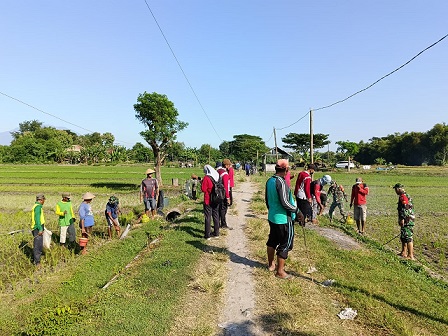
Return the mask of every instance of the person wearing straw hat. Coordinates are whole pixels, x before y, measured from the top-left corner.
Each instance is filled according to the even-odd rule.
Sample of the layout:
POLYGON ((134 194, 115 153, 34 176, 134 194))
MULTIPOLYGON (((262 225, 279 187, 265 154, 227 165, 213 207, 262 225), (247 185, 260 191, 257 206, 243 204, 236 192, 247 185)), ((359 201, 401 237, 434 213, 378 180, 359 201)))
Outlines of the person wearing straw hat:
POLYGON ((36 201, 32 209, 31 219, 32 221, 31 230, 32 228, 32 234, 34 238, 33 243, 33 264, 40 268, 40 262, 43 251, 43 237, 45 220, 43 211, 42 207, 45 202, 46 198, 45 198, 44 194, 41 193, 36 195, 36 201))
POLYGON ((140 202, 144 201, 143 202, 145 206, 145 212, 148 217, 150 216, 155 217, 157 208, 157 200, 158 192, 159 188, 157 179, 153 178, 152 175, 155 171, 149 167, 146 171, 146 178, 142 181, 140 189, 140 202))
POLYGON ((62 192, 62 200, 57 203, 55 211, 56 215, 58 215, 58 222, 60 229, 60 245, 65 246, 67 235, 68 233, 68 239, 70 244, 76 241, 76 232, 74 226, 75 217, 71 201, 70 200, 71 195, 67 192, 62 192))
POLYGON ((400 238, 402 245, 402 250, 398 255, 411 260, 415 260, 414 256, 413 241, 413 233, 414 221, 415 217, 413 204, 412 199, 409 195, 404 189, 404 185, 400 183, 396 183, 393 187, 398 197, 397 209, 398 211, 398 225, 401 227, 400 232, 400 238))
MULTIPOLYGON (((79 207, 78 213, 79 215, 80 225, 82 238, 88 238, 92 234, 94 223, 94 218, 91 203, 95 195, 87 191, 83 196, 83 201, 79 207)), ((82 247, 82 254, 85 254, 87 251, 87 242, 86 245, 82 247)))
POLYGON ((105 216, 106 216, 106 220, 108 224, 108 235, 110 240, 112 237, 112 228, 113 226, 115 230, 117 235, 117 238, 120 238, 120 225, 118 219, 118 215, 120 214, 119 203, 119 199, 115 196, 110 196, 110 197, 106 205, 105 216))

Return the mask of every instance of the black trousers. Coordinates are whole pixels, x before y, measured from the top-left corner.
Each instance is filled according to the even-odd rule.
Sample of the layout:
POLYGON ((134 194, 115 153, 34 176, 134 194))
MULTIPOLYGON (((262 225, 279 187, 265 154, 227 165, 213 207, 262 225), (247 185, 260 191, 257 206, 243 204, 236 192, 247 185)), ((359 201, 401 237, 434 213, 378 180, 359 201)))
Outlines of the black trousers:
POLYGON ((215 236, 219 236, 219 220, 220 220, 219 216, 219 212, 218 205, 208 205, 204 204, 204 208, 205 226, 205 233, 204 238, 208 238, 210 237, 211 227, 211 223, 213 219, 214 233, 215 236))

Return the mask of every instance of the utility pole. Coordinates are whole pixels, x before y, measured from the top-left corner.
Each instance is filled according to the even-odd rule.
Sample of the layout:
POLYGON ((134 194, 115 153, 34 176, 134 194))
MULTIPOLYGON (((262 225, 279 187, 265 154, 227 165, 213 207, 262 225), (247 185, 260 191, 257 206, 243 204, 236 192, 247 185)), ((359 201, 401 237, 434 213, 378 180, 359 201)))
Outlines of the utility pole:
POLYGON ((276 133, 275 126, 273 129, 274 136, 275 150, 276 158, 278 161, 278 153, 277 146, 276 133))
POLYGON ((313 151, 314 153, 313 146, 313 111, 314 110, 310 109, 310 158, 311 162, 309 163, 313 164, 314 162, 313 151))

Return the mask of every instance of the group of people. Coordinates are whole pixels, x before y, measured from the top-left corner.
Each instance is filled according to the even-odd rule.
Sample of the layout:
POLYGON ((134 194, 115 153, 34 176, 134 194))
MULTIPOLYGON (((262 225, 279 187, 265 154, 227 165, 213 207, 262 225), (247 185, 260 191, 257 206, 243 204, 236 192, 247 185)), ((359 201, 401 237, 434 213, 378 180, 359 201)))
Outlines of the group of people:
MULTIPOLYGON (((75 224, 76 220, 75 215, 71 201, 71 194, 67 192, 63 192, 61 201, 56 204, 55 213, 58 217, 57 219, 60 233, 59 242, 61 246, 66 246, 66 242, 71 246, 75 244, 76 238, 76 233, 75 224)), ((33 238, 33 263, 39 267, 44 246, 43 241, 43 236, 45 229, 45 218, 43 208, 46 198, 43 193, 36 194, 36 201, 31 210, 31 227, 33 238)), ((80 205, 78 210, 79 222, 79 227, 81 230, 81 237, 87 239, 92 235, 93 227, 95 223, 91 202, 95 198, 94 194, 87 192, 82 197, 83 201, 80 205)), ((114 228, 118 238, 120 235, 120 225, 118 219, 119 211, 119 201, 117 197, 111 196, 106 204, 105 215, 108 226, 108 230, 109 238, 112 238, 112 229, 114 228)), ((81 248, 81 254, 87 253, 87 242, 81 248)))
POLYGON ((232 229, 227 223, 226 215, 229 207, 232 205, 233 201, 232 189, 234 188, 234 169, 230 160, 225 158, 221 163, 221 161, 217 162, 215 168, 210 165, 205 165, 203 170, 205 175, 201 181, 201 190, 204 194, 203 208, 205 221, 205 226, 204 239, 210 239, 215 237, 219 237, 220 229, 232 229), (218 184, 222 184, 225 192, 223 199, 218 199, 212 195, 215 189, 219 188, 218 184), (212 221, 213 223, 213 231, 212 228, 212 221))
MULTIPOLYGON (((267 180, 265 188, 265 202, 268 209, 268 221, 270 229, 268 239, 266 243, 267 249, 268 269, 275 272, 275 276, 282 279, 286 279, 291 277, 284 268, 288 253, 293 248, 294 232, 294 223, 295 219, 302 227, 307 222, 317 223, 317 216, 322 213, 326 203, 321 198, 323 186, 330 185, 328 192, 334 198, 330 207, 329 216, 331 221, 335 209, 339 208, 344 221, 347 217, 342 203, 348 199, 343 186, 333 181, 329 175, 324 175, 321 179, 311 180, 316 167, 310 163, 305 170, 299 173, 293 193, 286 178, 290 168, 287 160, 279 159, 275 166, 275 174, 267 180)), ((415 260, 413 252, 413 243, 414 211, 411 197, 406 192, 402 184, 398 183, 393 187, 398 197, 398 223, 400 227, 400 238, 402 245, 402 249, 399 255, 403 257, 415 260)), ((350 208, 354 207, 354 216, 359 234, 365 234, 367 207, 366 197, 369 193, 369 188, 360 177, 357 177, 351 191, 350 208)))

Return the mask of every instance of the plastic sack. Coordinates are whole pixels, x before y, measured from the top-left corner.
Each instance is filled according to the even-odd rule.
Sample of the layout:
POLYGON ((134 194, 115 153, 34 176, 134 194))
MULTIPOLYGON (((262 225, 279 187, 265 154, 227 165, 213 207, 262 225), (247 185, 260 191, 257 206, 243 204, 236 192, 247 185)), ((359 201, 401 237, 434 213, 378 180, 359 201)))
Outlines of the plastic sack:
POLYGON ((43 247, 46 249, 50 249, 52 233, 52 231, 51 231, 46 228, 44 228, 43 237, 43 247))

